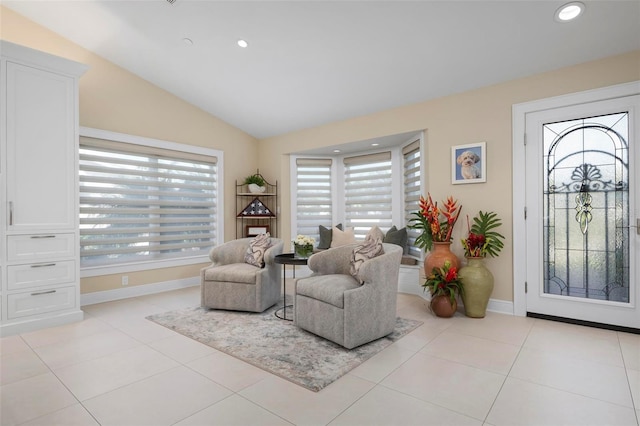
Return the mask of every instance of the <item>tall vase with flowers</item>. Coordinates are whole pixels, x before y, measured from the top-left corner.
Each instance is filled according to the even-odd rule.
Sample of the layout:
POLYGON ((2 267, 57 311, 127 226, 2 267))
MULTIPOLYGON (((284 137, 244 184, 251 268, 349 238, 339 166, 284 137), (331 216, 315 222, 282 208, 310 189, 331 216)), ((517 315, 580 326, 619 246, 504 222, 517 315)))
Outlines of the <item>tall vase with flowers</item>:
POLYGON ((413 217, 409 222, 408 226, 413 229, 421 230, 421 234, 416 238, 415 245, 422 249, 433 250, 430 254, 426 256, 424 264, 425 271, 425 275, 429 275, 434 267, 442 267, 447 259, 453 267, 458 268, 459 262, 454 253, 450 251, 451 237, 453 230, 463 206, 457 204, 457 200, 450 196, 443 203, 442 209, 432 199, 429 193, 428 198, 420 197, 419 204, 419 211, 412 213, 413 217))
POLYGON ((495 212, 486 212, 480 211, 477 216, 473 218, 473 225, 471 225, 467 216, 468 235, 462 242, 468 264, 460 269, 459 276, 464 280, 465 290, 463 301, 466 315, 475 318, 484 318, 488 304, 494 285, 494 276, 484 264, 484 258, 488 255, 492 257, 497 257, 504 246, 504 236, 494 230, 502 224, 495 212))
POLYGON ((449 261, 445 261, 444 265, 440 268, 434 267, 423 285, 424 291, 429 290, 431 297, 430 307, 433 313, 440 317, 450 317, 454 315, 457 309, 457 294, 464 296, 464 286, 455 266, 452 266, 449 261))

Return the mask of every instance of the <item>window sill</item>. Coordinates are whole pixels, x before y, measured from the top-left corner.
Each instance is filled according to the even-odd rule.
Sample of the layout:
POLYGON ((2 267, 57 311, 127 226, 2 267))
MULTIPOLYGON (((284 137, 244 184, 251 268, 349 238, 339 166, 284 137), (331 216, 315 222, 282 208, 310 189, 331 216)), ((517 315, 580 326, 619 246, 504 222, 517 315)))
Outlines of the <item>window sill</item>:
POLYGON ((113 265, 94 266, 88 267, 82 267, 80 273, 81 278, 100 276, 133 272, 190 265, 202 263, 210 263, 211 261, 207 255, 196 256, 172 259, 154 260, 113 265))

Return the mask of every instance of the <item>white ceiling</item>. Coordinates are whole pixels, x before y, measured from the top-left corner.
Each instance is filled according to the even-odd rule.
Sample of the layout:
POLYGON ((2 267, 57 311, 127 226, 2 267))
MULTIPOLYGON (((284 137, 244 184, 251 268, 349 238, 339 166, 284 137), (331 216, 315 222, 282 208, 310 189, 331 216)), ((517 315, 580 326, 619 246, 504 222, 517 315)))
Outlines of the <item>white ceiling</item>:
POLYGON ((414 103, 625 52, 640 48, 640 0, 615 1, 611 0, 585 1, 586 11, 576 22, 567 23, 554 22, 554 11, 566 1, 545 0, 459 1, 238 1, 177 0, 172 6, 165 0, 106 1, 2 0, 2 4, 256 137, 263 138, 414 103), (249 47, 241 50, 235 42, 241 38, 249 41, 249 47), (185 37, 195 42, 190 46, 182 42, 185 37))

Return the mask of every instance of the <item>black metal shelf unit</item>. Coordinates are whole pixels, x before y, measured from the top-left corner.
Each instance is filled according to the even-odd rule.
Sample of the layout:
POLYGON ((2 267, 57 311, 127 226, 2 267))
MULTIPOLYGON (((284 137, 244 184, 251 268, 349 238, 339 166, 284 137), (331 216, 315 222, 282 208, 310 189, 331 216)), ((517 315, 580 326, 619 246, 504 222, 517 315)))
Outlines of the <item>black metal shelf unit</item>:
POLYGON ((274 237, 278 236, 277 210, 278 206, 278 182, 270 183, 263 177, 265 183, 264 188, 264 192, 251 192, 248 185, 236 180, 236 238, 241 238, 253 236, 261 233, 268 232, 274 237))

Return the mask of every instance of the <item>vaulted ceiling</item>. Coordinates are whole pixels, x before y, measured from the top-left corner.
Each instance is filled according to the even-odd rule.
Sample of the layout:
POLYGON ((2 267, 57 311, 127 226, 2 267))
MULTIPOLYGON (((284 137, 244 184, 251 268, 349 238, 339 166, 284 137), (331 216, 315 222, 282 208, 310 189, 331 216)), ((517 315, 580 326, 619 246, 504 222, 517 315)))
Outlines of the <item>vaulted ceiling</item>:
POLYGON ((640 0, 583 1, 587 10, 576 20, 567 24, 554 21, 554 13, 565 1, 544 0, 466 1, 264 1, 144 0, 65 1, 3 0, 2 4, 258 138, 263 138, 444 96, 600 58, 640 49, 640 0), (236 45, 239 38, 248 41, 246 49, 236 45))

